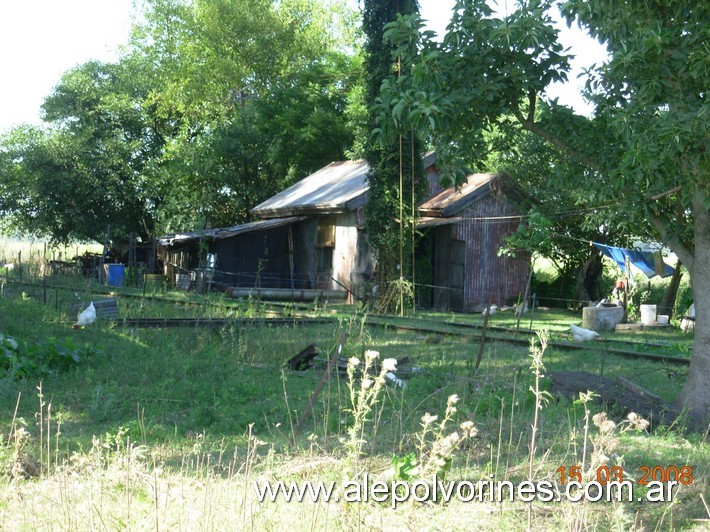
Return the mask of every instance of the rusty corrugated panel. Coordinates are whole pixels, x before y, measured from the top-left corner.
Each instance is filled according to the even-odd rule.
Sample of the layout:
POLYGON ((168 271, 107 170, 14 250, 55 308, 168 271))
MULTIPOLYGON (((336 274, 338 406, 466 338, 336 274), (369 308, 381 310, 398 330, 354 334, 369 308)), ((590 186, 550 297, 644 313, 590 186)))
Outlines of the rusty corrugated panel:
POLYGON ((464 292, 464 310, 468 311, 479 310, 488 303, 490 297, 491 303, 500 305, 512 302, 522 296, 526 287, 530 265, 530 258, 528 253, 520 253, 514 258, 498 256, 498 250, 504 238, 513 233, 517 228, 519 220, 505 217, 515 214, 510 206, 491 195, 489 195, 460 213, 462 221, 452 226, 451 238, 455 240, 463 240, 467 242, 467 261, 465 267, 466 282, 464 292))
POLYGON ((449 188, 431 198, 420 205, 419 209, 421 216, 442 217, 448 217, 457 213, 463 209, 469 204, 478 201, 490 191, 490 185, 495 176, 494 174, 473 174, 468 177, 467 183, 457 189, 454 187, 449 188))
POLYGON ((281 226, 302 221, 307 218, 303 216, 290 217, 255 221, 227 228, 216 228, 200 231, 180 233, 160 237, 158 240, 159 245, 164 246, 172 245, 202 238, 213 239, 217 240, 231 237, 248 232, 272 229, 281 226))
POLYGON ((416 219, 415 225, 417 229, 432 227, 443 225, 447 225, 459 222, 462 218, 458 217, 440 218, 436 217, 421 217, 416 219))
MULTIPOLYGON (((333 162, 251 209, 251 213, 260 218, 268 218, 308 214, 333 214, 356 209, 367 202, 369 186, 367 179, 369 167, 365 160, 333 162)), ((422 161, 430 181, 438 176, 435 153, 429 152, 423 157, 422 161)))

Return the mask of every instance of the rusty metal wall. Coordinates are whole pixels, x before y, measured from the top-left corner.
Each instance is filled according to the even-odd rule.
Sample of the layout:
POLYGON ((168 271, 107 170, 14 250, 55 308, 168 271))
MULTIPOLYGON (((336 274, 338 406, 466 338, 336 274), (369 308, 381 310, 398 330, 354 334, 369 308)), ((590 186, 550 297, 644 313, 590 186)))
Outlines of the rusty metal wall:
POLYGON ((498 255, 498 250, 502 244, 503 238, 515 232, 519 223, 518 219, 502 219, 498 218, 515 214, 512 208, 493 194, 489 194, 457 215, 464 217, 462 221, 452 225, 450 239, 455 240, 462 240, 466 242, 465 286, 464 291, 464 311, 478 311, 483 309, 488 302, 498 305, 511 304, 524 295, 530 271, 530 255, 526 252, 517 252, 515 258, 498 255))
POLYGON ((434 251, 435 256, 434 269, 433 308, 446 310, 450 309, 449 278, 450 246, 451 234, 451 224, 432 228, 434 232, 434 251))

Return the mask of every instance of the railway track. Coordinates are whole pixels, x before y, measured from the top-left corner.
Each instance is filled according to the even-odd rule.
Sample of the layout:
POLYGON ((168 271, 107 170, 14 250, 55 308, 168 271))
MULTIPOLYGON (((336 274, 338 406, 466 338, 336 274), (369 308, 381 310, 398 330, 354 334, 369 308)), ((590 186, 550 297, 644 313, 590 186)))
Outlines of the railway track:
MULTIPOLYGON (((241 326, 254 325, 268 325, 277 326, 318 324, 323 325, 332 325, 337 322, 334 318, 310 317, 268 317, 263 318, 127 318, 114 321, 117 326, 140 328, 212 327, 218 328, 231 325, 241 326)), ((394 323, 379 317, 367 317, 366 325, 385 328, 397 331, 448 336, 477 340, 481 339, 482 334, 474 329, 467 331, 447 329, 448 323, 436 326, 413 323, 394 323)), ((633 351, 606 347, 599 349, 589 344, 581 344, 553 341, 549 341, 548 346, 570 351, 576 350, 595 351, 601 354, 610 354, 632 358, 682 365, 689 365, 689 358, 672 355, 633 351)), ((524 337, 496 334, 486 334, 486 340, 521 345, 529 345, 531 333, 535 331, 523 330, 524 337)))
MULTIPOLYGON (((633 358, 684 365, 690 365, 690 358, 672 355, 633 351, 606 347, 599 349, 588 343, 583 344, 553 341, 548 341, 548 346, 566 350, 576 350, 595 351, 601 354, 611 354, 633 358)), ((385 323, 379 322, 375 319, 369 318, 366 323, 370 325, 383 326, 397 330, 413 332, 429 333, 470 338, 480 340, 483 334, 474 332, 464 332, 460 330, 447 330, 443 328, 428 326, 385 323)), ((521 345, 529 345, 531 336, 536 331, 526 330, 520 330, 525 333, 525 337, 491 334, 486 334, 486 340, 510 343, 521 345)), ((636 342, 630 345, 638 345, 636 342)), ((497 328, 505 330, 505 328, 497 328)))
MULTIPOLYGON (((335 324, 337 317, 312 317, 306 312, 297 312, 291 317, 285 317, 277 311, 269 311, 270 317, 248 318, 125 318, 114 321, 116 326, 141 328, 213 327, 217 328, 232 325, 241 325, 259 324, 279 326, 306 324, 335 324)), ((369 315, 366 319, 366 325, 406 332, 462 337, 480 341, 482 334, 482 325, 473 323, 457 322, 440 322, 418 318, 405 318, 387 315, 369 315)), ((604 339, 593 344, 602 344, 602 349, 588 343, 582 344, 549 340, 548 346, 570 351, 579 350, 594 351, 601 355, 612 354, 627 357, 688 366, 691 362, 688 357, 667 354, 633 351, 623 346, 662 349, 670 347, 663 344, 622 340, 604 339)), ((529 345, 530 337, 537 332, 526 328, 514 328, 489 325, 486 334, 486 341, 504 342, 519 345, 529 345)), ((205 302, 197 302, 178 300, 156 296, 142 296, 138 294, 118 294, 98 290, 96 294, 133 298, 144 298, 174 304, 197 306, 204 306, 205 302)), ((73 290, 69 287, 45 285, 24 282, 16 283, 43 288, 73 290)), ((234 307, 210 302, 209 307, 232 308, 234 307)), ((302 307, 306 310, 311 307, 302 307)))
POLYGON ((152 328, 211 327, 219 328, 231 325, 237 325, 241 326, 258 324, 261 325, 273 325, 278 326, 295 325, 318 324, 332 324, 334 320, 326 318, 307 318, 266 317, 262 318, 125 318, 113 321, 115 325, 119 326, 137 328, 152 328))

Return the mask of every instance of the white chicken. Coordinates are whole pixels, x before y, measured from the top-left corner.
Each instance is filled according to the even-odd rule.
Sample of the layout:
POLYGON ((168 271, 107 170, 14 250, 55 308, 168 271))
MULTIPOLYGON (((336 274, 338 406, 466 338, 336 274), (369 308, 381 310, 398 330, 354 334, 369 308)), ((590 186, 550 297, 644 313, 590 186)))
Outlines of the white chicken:
POLYGON ((96 310, 92 302, 90 302, 89 306, 85 309, 79 314, 77 323, 72 326, 76 329, 86 326, 91 325, 96 319, 96 310))
POLYGON ((584 328, 571 324, 570 327, 574 340, 579 342, 583 342, 597 339, 600 335, 595 331, 584 328))
POLYGON ((683 332, 686 333, 694 331, 695 321, 695 310, 694 303, 688 308, 686 316, 682 317, 680 323, 680 327, 683 332))
POLYGON ((528 308, 527 301, 522 301, 524 302, 515 305, 515 314, 516 318, 521 318, 522 314, 526 313, 528 308))
POLYGON ((496 305, 489 305, 491 306, 487 308, 482 311, 482 315, 484 316, 487 314, 491 315, 496 313, 498 310, 498 306, 496 305))

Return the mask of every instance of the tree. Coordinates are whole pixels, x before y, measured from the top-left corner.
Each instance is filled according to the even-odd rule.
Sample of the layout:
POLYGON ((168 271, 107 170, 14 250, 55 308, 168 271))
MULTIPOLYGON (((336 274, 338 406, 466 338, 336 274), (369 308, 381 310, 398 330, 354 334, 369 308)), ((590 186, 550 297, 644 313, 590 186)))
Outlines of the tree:
MULTIPOLYGON (((558 187, 583 189, 591 201, 602 204, 613 202, 635 222, 652 224, 657 236, 677 254, 690 273, 697 314, 695 347, 689 375, 680 399, 698 419, 707 419, 710 402, 710 181, 707 177, 708 106, 706 96, 710 67, 705 50, 710 6, 690 0, 673 0, 666 2, 618 2, 614 0, 572 0, 563 4, 562 13, 571 24, 576 20, 607 45, 611 59, 589 71, 588 96, 597 106, 593 118, 582 117, 553 101, 538 101, 551 81, 564 79, 569 66, 552 24, 550 0, 522 1, 517 10, 506 16, 495 16, 484 0, 458 1, 444 42, 436 43, 418 33, 416 21, 401 21, 389 29, 393 42, 402 42, 402 32, 418 45, 417 53, 406 56, 410 69, 406 79, 391 79, 382 100, 418 128, 430 127, 445 144, 454 146, 460 155, 470 158, 480 152, 481 131, 492 128, 504 115, 515 115, 518 126, 550 142, 563 156, 586 166, 587 172, 555 178, 558 187)), ((613 226, 616 217, 609 216, 606 222, 613 226)))
POLYGON ((345 154, 353 143, 353 126, 346 114, 360 67, 356 32, 340 30, 353 22, 355 13, 339 0, 324 4, 305 0, 150 0, 118 64, 86 63, 66 73, 44 104, 46 129, 21 128, 3 140, 0 150, 0 170, 5 178, 0 185, 0 206, 16 229, 61 241, 102 237, 108 223, 113 237, 126 238, 133 231, 145 239, 166 232, 232 225, 246 221, 248 210, 285 186, 345 154))
POLYGON ((559 297, 572 296, 576 302, 598 301, 610 294, 603 293, 601 283, 603 270, 602 255, 598 248, 580 244, 592 241, 605 244, 625 246, 628 238, 643 235, 642 228, 630 226, 633 232, 619 232, 619 223, 612 226, 604 223, 610 209, 620 218, 624 217, 623 212, 618 212, 616 203, 601 205, 589 200, 585 190, 572 187, 559 187, 555 185, 566 176, 583 174, 588 171, 581 163, 564 156, 546 140, 518 127, 514 118, 502 122, 488 139, 492 151, 485 162, 486 170, 507 175, 503 185, 515 189, 508 196, 520 212, 528 215, 522 219, 517 232, 507 239, 504 250, 524 249, 551 259, 559 271, 560 287, 569 287, 570 291, 560 292, 559 297))
POLYGON ((171 195, 159 216, 165 231, 203 225, 210 227, 224 227, 247 220, 249 209, 298 180, 335 160, 345 158, 345 152, 353 143, 352 129, 345 117, 347 94, 337 88, 338 80, 347 79, 349 66, 335 65, 339 70, 331 72, 319 65, 295 77, 276 81, 269 94, 245 100, 230 116, 219 121, 211 128, 187 139, 179 138, 179 149, 165 165, 165 172, 169 172, 180 193, 171 195))
POLYGON ((133 32, 132 51, 159 67, 160 87, 150 95, 162 116, 173 117, 179 129, 163 162, 163 171, 176 186, 158 216, 161 229, 169 231, 231 225, 245 221, 249 209, 281 189, 335 159, 342 158, 353 143, 353 127, 346 115, 350 91, 354 90, 360 65, 357 53, 357 34, 349 29, 355 14, 340 0, 324 3, 301 0, 277 2, 273 0, 150 0, 144 23, 133 32))
POLYGON ((160 185, 149 178, 149 162, 159 156, 163 147, 163 138, 142 104, 147 90, 140 77, 133 74, 129 65, 89 62, 67 72, 43 105, 44 120, 54 126, 48 129, 22 127, 10 132, 3 142, 3 173, 15 177, 6 181, 2 193, 10 223, 14 229, 37 236, 50 236, 57 242, 92 239, 102 241, 107 225, 111 225, 113 237, 126 240, 131 232, 148 239, 153 233, 155 221, 151 213, 160 199, 160 185))
POLYGON ((400 67, 396 54, 397 44, 384 40, 384 27, 403 14, 418 13, 417 1, 365 0, 363 10, 363 30, 366 36, 365 53, 365 100, 368 110, 368 117, 363 152, 369 166, 369 197, 366 209, 366 223, 369 240, 377 253, 378 267, 383 276, 395 275, 400 278, 404 273, 407 244, 410 240, 405 234, 405 217, 413 224, 410 205, 415 199, 417 181, 422 188, 422 170, 419 140, 412 130, 405 128, 393 132, 380 130, 379 108, 375 105, 379 98, 381 83, 400 67))

